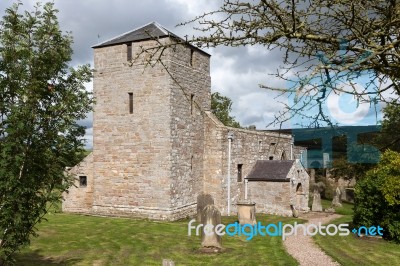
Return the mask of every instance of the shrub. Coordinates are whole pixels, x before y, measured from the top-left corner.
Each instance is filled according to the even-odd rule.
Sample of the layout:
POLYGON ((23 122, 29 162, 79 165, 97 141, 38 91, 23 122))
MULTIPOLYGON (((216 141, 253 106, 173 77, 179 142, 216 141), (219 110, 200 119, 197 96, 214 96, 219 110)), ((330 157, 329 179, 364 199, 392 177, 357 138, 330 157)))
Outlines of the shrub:
POLYGON ((381 160, 377 167, 367 172, 366 176, 357 182, 355 189, 354 216, 353 221, 356 226, 375 226, 379 225, 384 228, 384 239, 393 240, 400 243, 400 153, 392 151, 386 151, 382 156, 381 160))

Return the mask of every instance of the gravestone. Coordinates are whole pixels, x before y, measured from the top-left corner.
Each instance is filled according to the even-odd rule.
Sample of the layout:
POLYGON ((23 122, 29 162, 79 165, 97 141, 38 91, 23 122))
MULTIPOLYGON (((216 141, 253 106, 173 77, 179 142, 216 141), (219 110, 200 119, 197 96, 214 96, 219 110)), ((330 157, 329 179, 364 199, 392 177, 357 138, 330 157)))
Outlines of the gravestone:
POLYGON ((240 200, 242 201, 238 201, 236 205, 237 205, 238 215, 239 224, 249 224, 254 225, 258 222, 256 222, 255 211, 255 205, 256 203, 249 200, 240 200))
POLYGON ((355 203, 354 202, 354 188, 345 188, 344 193, 345 196, 344 197, 347 202, 355 203))
POLYGON ((312 211, 316 211, 321 212, 322 210, 321 197, 320 193, 318 189, 314 189, 313 197, 312 210, 312 211))
POLYGON ((294 218, 298 218, 299 216, 299 211, 294 207, 296 206, 290 205, 292 211, 292 215, 294 218))
POLYGON ((342 207, 342 205, 340 201, 341 192, 338 186, 335 191, 335 193, 334 197, 332 201, 332 207, 342 207))
POLYGON ((167 259, 163 259, 162 264, 162 266, 175 266, 175 265, 174 261, 167 259))
POLYGON ((319 182, 315 184, 314 185, 313 205, 311 206, 311 210, 314 212, 322 212, 321 196, 321 192, 324 191, 325 187, 325 185, 323 182, 319 182))
POLYGON ((310 184, 311 186, 315 184, 315 169, 311 168, 310 171, 310 184))
POLYGON ((317 211, 321 212, 322 210, 321 198, 321 194, 320 194, 325 188, 325 184, 321 183, 323 182, 319 182, 315 184, 314 185, 313 200, 312 207, 312 211, 317 211))
POLYGON ((208 205, 204 207, 201 213, 201 224, 203 224, 203 227, 201 231, 201 246, 208 248, 222 248, 222 236, 215 234, 216 226, 221 224, 221 214, 219 210, 213 205, 208 205))
POLYGON ((214 201, 211 195, 210 194, 202 193, 198 195, 197 200, 197 222, 201 222, 201 214, 203 209, 208 205, 213 205, 214 203, 214 201))
POLYGON ((335 209, 332 207, 325 209, 325 212, 330 213, 335 213, 335 209))

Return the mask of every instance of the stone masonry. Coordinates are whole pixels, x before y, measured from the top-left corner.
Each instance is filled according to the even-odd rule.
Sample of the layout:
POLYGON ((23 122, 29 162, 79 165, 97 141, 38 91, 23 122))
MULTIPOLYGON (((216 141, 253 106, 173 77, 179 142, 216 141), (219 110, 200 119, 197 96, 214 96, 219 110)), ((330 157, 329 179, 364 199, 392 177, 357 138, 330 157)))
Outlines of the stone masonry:
MULTIPOLYGON (((227 169, 228 131, 232 131, 235 139, 232 143, 231 180, 232 204, 243 196, 244 178, 256 161, 262 159, 288 159, 290 155, 291 136, 275 133, 229 128, 222 125, 210 111, 211 98, 210 55, 195 47, 185 44, 170 45, 177 43, 178 37, 155 22, 105 42, 94 47, 94 95, 96 99, 93 122, 93 152, 70 171, 77 176, 76 184, 64 194, 63 211, 70 212, 102 215, 144 217, 153 219, 172 220, 196 215, 196 198, 202 192, 212 194, 215 204, 223 214, 226 210, 226 183, 227 169), (160 56, 161 63, 145 67, 149 59, 148 55, 143 55, 130 63, 130 58, 135 56, 140 50, 157 46, 161 43, 167 46, 160 56), (79 179, 82 175, 87 178, 86 186, 81 185, 79 179), (152 32, 157 41, 145 35, 152 32), (242 172, 242 178, 238 181, 238 171, 242 172)), ((299 154, 299 149, 294 148, 295 154, 299 154)))
POLYGON ((256 206, 258 212, 286 216, 292 216, 294 209, 297 211, 309 211, 308 203, 309 199, 309 176, 306 170, 302 166, 298 160, 291 161, 289 160, 284 161, 266 161, 273 163, 282 163, 282 162, 290 166, 288 168, 282 167, 284 171, 283 173, 280 169, 275 175, 282 173, 286 177, 275 180, 271 179, 258 180, 256 183, 254 178, 252 180, 253 172, 246 178, 250 178, 248 185, 248 193, 251 200, 258 203, 256 206))

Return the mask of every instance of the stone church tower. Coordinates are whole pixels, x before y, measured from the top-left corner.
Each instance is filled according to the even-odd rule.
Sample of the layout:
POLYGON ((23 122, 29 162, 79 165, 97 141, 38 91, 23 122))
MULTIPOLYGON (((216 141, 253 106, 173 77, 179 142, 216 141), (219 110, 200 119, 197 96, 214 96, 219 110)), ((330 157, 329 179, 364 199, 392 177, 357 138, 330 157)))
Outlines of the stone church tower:
POLYGON ((164 44, 175 44, 178 37, 155 22, 147 25, 102 43, 94 46, 94 95, 96 100, 93 122, 93 152, 90 159, 93 163, 92 175, 84 173, 87 179, 86 189, 82 189, 77 196, 86 198, 84 206, 76 201, 65 202, 64 207, 80 212, 91 207, 93 212, 112 214, 129 214, 157 218, 173 216, 176 211, 183 217, 185 210, 195 208, 196 196, 202 188, 203 149, 204 135, 202 110, 210 110, 210 84, 209 63, 210 55, 191 45, 174 45, 166 49, 160 57, 163 64, 157 63, 153 67, 144 63, 154 64, 145 54, 130 65, 130 61, 143 49, 155 47, 159 44, 153 38, 164 44))
MULTIPOLYGON (((261 131, 230 128, 224 126, 210 111, 211 100, 210 55, 184 41, 157 23, 151 23, 94 46, 94 95, 96 100, 93 122, 93 152, 69 172, 77 177, 75 183, 64 196, 63 210, 67 212, 107 215, 144 217, 154 219, 174 220, 196 214, 197 196, 204 192, 212 196, 216 205, 223 213, 227 214, 227 198, 231 199, 231 207, 235 210, 235 204, 244 194, 244 180, 258 160, 287 160, 294 149, 290 135, 261 131), (232 155, 228 156, 228 135, 233 136, 232 155), (232 169, 229 190, 227 184, 228 168, 232 169), (163 49, 154 49, 163 44, 163 49)), ((249 193, 258 204, 258 212, 288 215, 299 183, 308 191, 308 181, 299 175, 292 177, 287 175, 279 181, 258 176, 252 182, 249 193), (271 185, 264 182, 276 182, 271 185)))

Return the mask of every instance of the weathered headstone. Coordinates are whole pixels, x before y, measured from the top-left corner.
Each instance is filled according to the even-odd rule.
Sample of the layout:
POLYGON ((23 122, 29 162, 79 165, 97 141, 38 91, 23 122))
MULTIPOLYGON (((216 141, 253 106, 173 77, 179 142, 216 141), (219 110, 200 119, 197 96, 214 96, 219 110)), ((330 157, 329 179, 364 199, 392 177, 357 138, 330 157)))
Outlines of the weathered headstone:
POLYGON ((320 193, 318 189, 314 189, 313 197, 312 210, 313 211, 317 211, 321 212, 322 210, 321 197, 320 193))
POLYGON ((310 170, 310 185, 314 185, 315 183, 315 170, 316 169, 312 168, 310 170))
POLYGON ((213 205, 208 205, 202 210, 201 217, 201 222, 203 225, 202 231, 201 229, 202 235, 201 246, 209 248, 222 248, 222 239, 220 235, 216 234, 216 226, 221 224, 221 214, 219 210, 213 205))
POLYGON ((175 266, 175 265, 174 261, 167 259, 163 259, 162 264, 162 266, 175 266))
POLYGON ((345 193, 345 199, 346 201, 354 203, 354 188, 345 188, 344 195, 345 193))
POLYGON ((197 222, 201 222, 201 214, 203 209, 208 205, 213 205, 214 203, 214 201, 211 195, 209 194, 202 193, 198 195, 197 200, 197 222))
POLYGON ((255 203, 250 201, 251 200, 240 200, 242 201, 238 201, 236 205, 237 205, 238 215, 239 224, 249 224, 254 225, 258 222, 256 222, 255 211, 255 203))
POLYGON ((325 209, 325 212, 330 213, 335 213, 335 209, 332 207, 325 209))
POLYGON ((299 211, 294 207, 296 206, 290 205, 292 212, 292 214, 294 218, 298 218, 299 216, 299 211))
POLYGON ((322 211, 321 196, 320 192, 321 193, 325 188, 325 184, 323 182, 319 182, 315 184, 314 184, 313 188, 314 188, 313 196, 312 211, 322 211))
POLYGON ((334 197, 332 201, 332 207, 342 207, 341 200, 340 201, 341 192, 338 186, 335 191, 335 193, 334 197))

